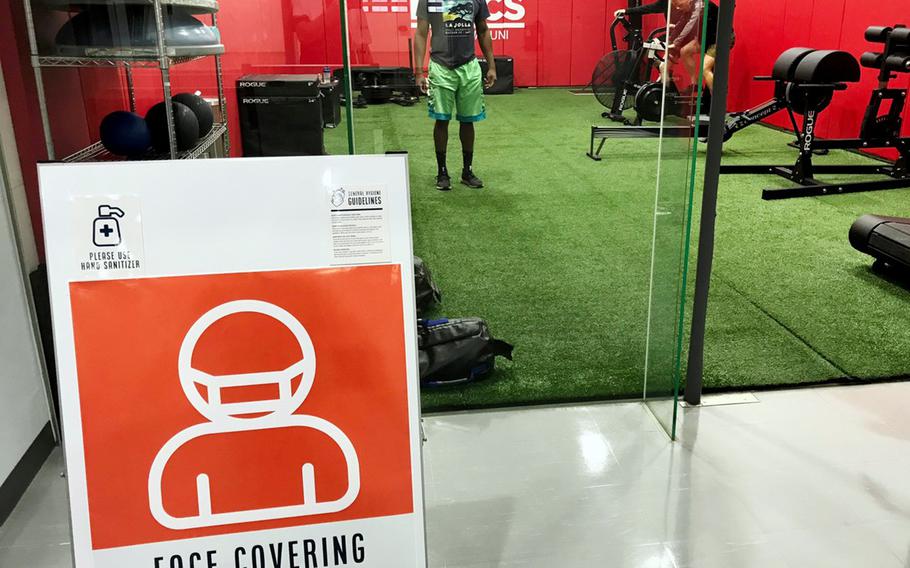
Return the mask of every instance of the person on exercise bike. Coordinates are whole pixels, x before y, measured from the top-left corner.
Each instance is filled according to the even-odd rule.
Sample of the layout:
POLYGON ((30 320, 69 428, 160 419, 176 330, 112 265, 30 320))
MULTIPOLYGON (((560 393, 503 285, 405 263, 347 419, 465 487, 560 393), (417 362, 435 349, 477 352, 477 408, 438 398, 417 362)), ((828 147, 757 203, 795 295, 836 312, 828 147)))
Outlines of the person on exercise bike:
MULTIPOLYGON (((668 54, 671 63, 679 62, 683 65, 692 81, 693 85, 697 82, 700 60, 702 21, 705 8, 705 0, 657 0, 652 3, 615 11, 616 18, 650 14, 667 14, 670 1, 672 6, 669 36, 667 42, 671 47, 668 54)), ((708 0, 707 5, 707 35, 705 44, 707 47, 703 66, 704 80, 709 92, 713 92, 719 8, 714 0, 708 0)))
MULTIPOLYGON (((681 46, 679 50, 679 58, 693 79, 697 81, 698 66, 700 57, 703 17, 707 17, 707 27, 705 41, 706 50, 702 69, 705 83, 709 95, 713 93, 716 58, 719 10, 718 5, 712 0, 706 3, 702 0, 679 0, 681 5, 679 9, 681 15, 688 12, 688 18, 678 35, 674 39, 675 44, 681 46), (706 16, 702 16, 707 6, 706 16)), ((735 43, 735 33, 731 43, 731 49, 735 43)), ((671 59, 674 54, 671 49, 671 59)), ((677 0, 673 0, 675 7, 677 0)))

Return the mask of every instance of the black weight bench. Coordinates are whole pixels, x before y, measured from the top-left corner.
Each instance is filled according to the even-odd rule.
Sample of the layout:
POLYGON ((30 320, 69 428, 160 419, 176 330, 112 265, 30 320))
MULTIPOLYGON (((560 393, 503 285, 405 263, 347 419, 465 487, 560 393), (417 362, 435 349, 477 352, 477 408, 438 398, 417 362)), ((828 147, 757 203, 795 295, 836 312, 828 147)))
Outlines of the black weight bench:
MULTIPOLYGON (((879 70, 880 87, 873 92, 858 138, 836 139, 817 139, 816 132, 820 113, 828 107, 835 91, 846 89, 846 83, 859 81, 861 73, 860 63, 851 54, 840 51, 820 51, 795 48, 784 53, 776 64, 772 79, 777 81, 775 101, 782 96, 798 138, 799 155, 795 165, 721 165, 721 174, 776 174, 800 185, 795 188, 775 188, 763 190, 762 199, 771 200, 906 188, 910 187, 910 138, 901 137, 902 118, 907 96, 907 89, 890 89, 889 82, 899 73, 910 73, 910 30, 902 26, 869 28, 865 35, 867 41, 886 44, 883 53, 866 53, 861 57, 862 66, 879 70), (843 165, 815 165, 812 156, 819 150, 864 150, 892 148, 900 155, 895 164, 843 165), (816 175, 883 175, 893 179, 840 183, 829 183, 818 180, 816 175), (802 126, 797 121, 796 114, 803 115, 802 126)), ((735 116, 728 124, 728 130, 735 127, 735 116)))

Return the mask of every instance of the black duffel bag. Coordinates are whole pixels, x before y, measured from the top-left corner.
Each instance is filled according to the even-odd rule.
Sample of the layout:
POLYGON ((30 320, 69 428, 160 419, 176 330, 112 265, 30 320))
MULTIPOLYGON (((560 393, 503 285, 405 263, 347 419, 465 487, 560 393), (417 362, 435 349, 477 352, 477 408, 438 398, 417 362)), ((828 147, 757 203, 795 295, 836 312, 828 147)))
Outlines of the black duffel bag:
POLYGON ((460 319, 444 319, 429 321, 418 320, 419 368, 421 386, 429 388, 470 383, 481 379, 492 373, 495 367, 495 357, 500 356, 512 360, 513 346, 503 341, 495 339, 491 336, 487 322, 479 318, 464 318, 460 319))
POLYGON ((416 302, 418 315, 422 314, 434 308, 441 300, 441 292, 432 277, 430 270, 422 259, 415 256, 414 263, 416 302))

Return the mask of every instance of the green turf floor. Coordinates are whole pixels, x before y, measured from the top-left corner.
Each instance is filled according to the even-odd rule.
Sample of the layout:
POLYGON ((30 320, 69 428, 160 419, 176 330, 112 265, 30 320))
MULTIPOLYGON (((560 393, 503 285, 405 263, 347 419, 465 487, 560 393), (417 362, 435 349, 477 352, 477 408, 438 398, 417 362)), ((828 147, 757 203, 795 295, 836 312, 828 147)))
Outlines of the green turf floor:
MULTIPOLYGON (((870 272, 871 260, 850 247, 847 237, 851 224, 864 213, 910 216, 910 189, 766 202, 759 198, 762 187, 781 187, 781 180, 772 176, 723 176, 719 202, 715 282, 730 295, 740 297, 786 332, 797 345, 783 350, 761 341, 752 351, 748 344, 731 350, 737 358, 725 363, 717 344, 710 348, 709 386, 737 387, 742 385, 821 381, 836 377, 866 379, 910 376, 910 291, 870 272), (798 344, 819 355, 816 364, 796 366, 797 374, 787 373, 784 357, 796 353, 798 344), (739 370, 732 363, 747 360, 761 348, 768 354, 739 370), (757 374, 763 365, 774 372, 757 374)), ((794 161, 793 150, 783 145, 793 137, 765 128, 751 128, 732 140, 725 151, 725 163, 785 163, 794 161)), ((727 312, 727 304, 715 297, 710 320, 711 335, 707 339, 718 338, 718 330, 736 320, 727 312)), ((818 158, 818 163, 870 163, 868 159, 847 152, 833 152, 830 156, 818 158)))
MULTIPOLYGON (((479 125, 475 169, 489 187, 479 192, 459 186, 449 194, 433 190, 435 162, 429 121, 422 105, 410 109, 388 104, 354 111, 358 153, 409 151, 415 251, 427 260, 445 295, 440 315, 486 317, 496 335, 517 345, 515 363, 503 363, 493 379, 463 388, 425 393, 424 408, 430 410, 641 397, 648 344, 651 392, 669 391, 672 353, 688 171, 684 142, 665 141, 653 284, 651 276, 658 141, 645 139, 611 140, 604 151, 605 162, 596 163, 585 157, 590 124, 603 122, 594 98, 541 88, 488 99, 490 119, 479 125), (649 288, 656 290, 648 327, 649 288)), ((866 212, 910 216, 910 192, 899 191, 772 202, 760 200, 761 189, 781 182, 766 176, 725 176, 721 181, 716 262, 706 349, 706 387, 712 389, 795 384, 849 378, 867 379, 910 375, 910 308, 908 292, 869 273, 869 260, 851 250, 845 236, 853 219, 866 212)), ((786 135, 760 126, 741 132, 726 148, 726 163, 789 162, 795 159, 786 135)), ((329 133, 329 152, 342 153, 347 144, 344 127, 329 133)), ((454 127, 449 168, 457 172, 460 158, 454 127)), ((857 156, 840 154, 826 159, 865 161, 857 156)))

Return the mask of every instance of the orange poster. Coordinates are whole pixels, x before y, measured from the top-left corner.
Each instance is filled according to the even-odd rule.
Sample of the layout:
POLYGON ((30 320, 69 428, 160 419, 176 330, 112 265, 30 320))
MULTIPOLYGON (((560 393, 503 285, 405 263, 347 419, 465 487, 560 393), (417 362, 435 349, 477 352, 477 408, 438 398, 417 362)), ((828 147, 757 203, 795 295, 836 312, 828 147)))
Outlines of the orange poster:
MULTIPOLYGON (((92 548, 96 550, 195 538, 410 514, 414 512, 401 273, 398 265, 78 282, 70 285, 92 548)), ((367 534, 344 534, 347 548, 369 547, 367 534)), ((242 565, 232 549, 218 566, 242 565)), ((171 566, 166 559, 150 566, 171 566)))

